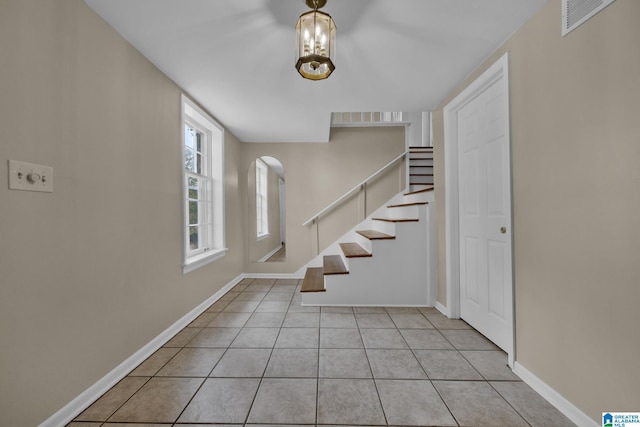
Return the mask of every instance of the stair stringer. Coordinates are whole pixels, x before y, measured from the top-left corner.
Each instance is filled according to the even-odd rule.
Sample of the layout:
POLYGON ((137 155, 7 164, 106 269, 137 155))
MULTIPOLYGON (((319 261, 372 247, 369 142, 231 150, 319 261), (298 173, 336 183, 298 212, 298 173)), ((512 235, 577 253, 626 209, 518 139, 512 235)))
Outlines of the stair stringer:
POLYGON ((349 275, 325 276, 325 292, 302 294, 302 305, 433 306, 436 301, 436 285, 435 230, 433 193, 423 193, 418 195, 404 196, 400 194, 393 198, 388 204, 394 204, 426 201, 430 204, 398 208, 381 208, 333 244, 318 257, 320 265, 324 255, 342 253, 338 245, 342 242, 356 241, 372 253, 373 257, 363 258, 343 258, 349 270, 349 275), (370 241, 354 232, 363 229, 373 229, 397 236, 394 240, 378 240, 370 241), (398 218, 405 217, 417 217, 419 222, 393 223, 373 221, 372 217, 398 218), (405 211, 399 215, 393 211, 405 211), (410 215, 413 211, 418 215, 410 215))

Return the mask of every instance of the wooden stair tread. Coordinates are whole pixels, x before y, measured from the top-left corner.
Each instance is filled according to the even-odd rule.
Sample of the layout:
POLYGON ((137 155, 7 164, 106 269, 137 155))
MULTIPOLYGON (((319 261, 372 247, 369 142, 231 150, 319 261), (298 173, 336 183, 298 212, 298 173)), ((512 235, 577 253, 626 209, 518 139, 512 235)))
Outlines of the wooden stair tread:
POLYGON ((389 235, 388 234, 373 230, 358 230, 357 233, 361 235, 370 240, 390 240, 395 239, 395 236, 389 235))
POLYGON ((388 205, 387 208, 391 208, 404 207, 413 206, 426 205, 429 203, 427 202, 414 202, 412 203, 406 203, 402 204, 388 205))
POLYGON ((300 292, 325 292, 323 268, 319 267, 313 268, 307 268, 300 292))
POLYGON ((362 246, 357 243, 340 243, 340 247, 347 258, 367 257, 371 257, 373 255, 367 251, 362 246))
POLYGON ((411 184, 414 185, 427 185, 430 187, 422 189, 409 192, 402 194, 406 196, 410 195, 417 194, 425 192, 433 191, 435 189, 434 188, 432 184, 411 184))
POLYGON ((340 255, 332 255, 328 256, 323 256, 323 265, 324 275, 328 275, 347 274, 349 273, 340 255))
POLYGON ((371 218, 372 220, 377 221, 390 222, 394 223, 409 222, 417 222, 420 220, 417 218, 371 218))

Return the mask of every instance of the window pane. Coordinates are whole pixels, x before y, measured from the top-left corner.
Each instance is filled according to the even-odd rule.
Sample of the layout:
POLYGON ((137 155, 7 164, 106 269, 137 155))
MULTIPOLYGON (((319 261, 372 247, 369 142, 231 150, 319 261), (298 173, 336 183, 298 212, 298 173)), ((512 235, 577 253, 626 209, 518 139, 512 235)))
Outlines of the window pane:
POLYGON ((185 146, 193 149, 196 148, 196 134, 195 129, 191 126, 187 124, 185 124, 185 146))
POLYGON ((191 172, 195 172, 195 163, 196 161, 195 156, 195 152, 190 148, 185 147, 185 153, 184 151, 185 159, 184 157, 185 170, 191 172))
POLYGON ((203 174, 203 156, 201 153, 197 153, 196 156, 196 168, 195 172, 199 174, 203 174))
POLYGON ((189 229, 189 244, 190 250, 194 250, 199 248, 200 247, 199 234, 199 227, 195 226, 190 226, 189 229))
POLYGON ((191 199, 198 200, 199 198, 199 186, 198 179, 196 178, 189 177, 188 180, 188 198, 191 199))
POLYGON ((198 208, 198 202, 194 201, 189 201, 189 224, 192 225, 197 224, 199 223, 198 208))
POLYGON ((202 132, 197 132, 196 135, 196 145, 195 150, 201 153, 203 152, 203 150, 204 136, 202 132))

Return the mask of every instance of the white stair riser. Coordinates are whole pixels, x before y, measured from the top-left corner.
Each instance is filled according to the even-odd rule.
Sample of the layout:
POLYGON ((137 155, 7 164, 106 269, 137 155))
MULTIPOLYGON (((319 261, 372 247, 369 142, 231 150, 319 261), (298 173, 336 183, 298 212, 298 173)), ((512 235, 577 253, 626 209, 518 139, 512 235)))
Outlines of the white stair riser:
POLYGON ((434 202, 435 198, 434 199, 434 194, 433 190, 428 192, 424 192, 413 194, 407 196, 403 196, 399 203, 410 203, 426 201, 429 202, 434 202))
POLYGON ((433 184, 434 182, 434 177, 432 176, 412 176, 411 179, 411 183, 412 185, 421 184, 433 184))
POLYGON ((420 205, 412 205, 410 206, 404 206, 389 208, 387 209, 385 217, 390 218, 398 219, 405 218, 418 218, 418 209, 420 205))
POLYGON ((416 167, 433 167, 433 159, 423 159, 421 160, 410 160, 410 166, 411 168, 416 167))
POLYGON ((372 252, 372 247, 371 240, 370 240, 363 236, 357 233, 354 233, 353 239, 349 241, 353 242, 357 243, 370 253, 372 252))
POLYGON ((411 175, 412 174, 433 174, 433 167, 429 166, 412 166, 410 170, 411 175))
POLYGON ((391 222, 381 221, 375 221, 374 220, 372 229, 389 235, 395 236, 395 224, 391 222))

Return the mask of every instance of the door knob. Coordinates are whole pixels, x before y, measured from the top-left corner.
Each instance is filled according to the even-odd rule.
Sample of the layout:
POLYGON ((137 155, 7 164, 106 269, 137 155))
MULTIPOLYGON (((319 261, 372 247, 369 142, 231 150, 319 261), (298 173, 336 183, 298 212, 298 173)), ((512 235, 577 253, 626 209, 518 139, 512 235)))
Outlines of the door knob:
POLYGON ((501 227, 500 230, 501 234, 506 234, 507 229, 505 228, 507 227, 501 227))

